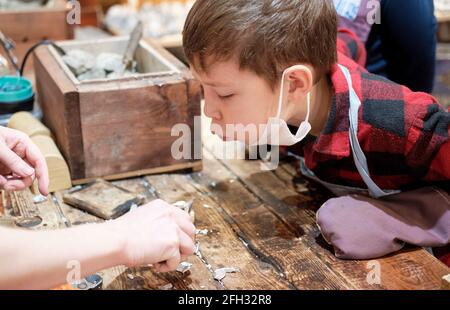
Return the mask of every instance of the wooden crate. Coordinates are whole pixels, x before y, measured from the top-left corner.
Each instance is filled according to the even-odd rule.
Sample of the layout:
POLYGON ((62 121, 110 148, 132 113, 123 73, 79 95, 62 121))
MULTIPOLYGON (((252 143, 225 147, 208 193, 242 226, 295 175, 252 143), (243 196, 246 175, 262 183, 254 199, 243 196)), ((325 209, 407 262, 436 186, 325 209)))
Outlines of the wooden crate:
POLYGON ((0 30, 8 37, 15 41, 16 45, 16 54, 20 62, 26 52, 31 46, 40 41, 45 39, 54 40, 67 40, 73 38, 73 26, 67 23, 66 17, 71 8, 67 6, 66 0, 55 0, 54 6, 47 8, 46 7, 30 10, 10 10, 0 11, 0 30))
MULTIPOLYGON (((201 170, 201 160, 175 160, 171 155, 171 145, 178 138, 170 136, 173 125, 182 123, 190 126, 192 134, 192 142, 199 144, 201 139, 200 130, 194 132, 194 117, 200 115, 201 85, 193 79, 188 69, 173 56, 160 46, 149 40, 142 40, 136 54, 136 59, 145 73, 133 77, 87 81, 78 81, 52 46, 43 46, 35 51, 35 68, 38 96, 44 115, 44 122, 54 133, 59 147, 69 164, 72 179, 75 184, 85 183, 95 178, 115 179, 153 173, 159 173, 184 169, 201 170)), ((127 41, 124 36, 92 41, 73 41, 57 43, 66 50, 77 48, 96 54, 104 52, 124 53, 127 41)))

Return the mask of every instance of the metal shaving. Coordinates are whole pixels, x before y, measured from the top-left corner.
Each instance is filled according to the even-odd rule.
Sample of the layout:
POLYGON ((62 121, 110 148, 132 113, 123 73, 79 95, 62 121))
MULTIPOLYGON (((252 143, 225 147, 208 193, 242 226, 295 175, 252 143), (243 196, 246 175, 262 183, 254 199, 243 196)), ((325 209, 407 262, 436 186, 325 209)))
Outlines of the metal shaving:
POLYGON ((159 287, 157 287, 161 290, 171 290, 173 287, 174 286, 170 283, 159 287))
POLYGON ((200 250, 200 243, 198 242, 196 242, 194 252, 195 255, 201 259, 203 258, 200 250))
POLYGON ((215 280, 220 281, 225 278, 226 274, 229 273, 234 273, 239 272, 239 269, 231 267, 226 267, 228 268, 223 268, 217 269, 214 271, 214 275, 213 276, 215 280))
POLYGON ((196 233, 196 235, 207 235, 209 231, 207 230, 209 229, 198 230, 197 228, 196 233))
POLYGON ((190 269, 192 266, 192 264, 187 262, 181 262, 179 266, 177 267, 176 271, 181 273, 183 274, 190 270, 190 269))
POLYGON ((193 205, 194 199, 191 200, 187 202, 185 201, 177 201, 172 205, 188 213, 195 222, 195 213, 193 210, 193 205))
POLYGON ((34 195, 32 199, 33 203, 37 204, 47 201, 47 197, 39 194, 40 195, 34 195))

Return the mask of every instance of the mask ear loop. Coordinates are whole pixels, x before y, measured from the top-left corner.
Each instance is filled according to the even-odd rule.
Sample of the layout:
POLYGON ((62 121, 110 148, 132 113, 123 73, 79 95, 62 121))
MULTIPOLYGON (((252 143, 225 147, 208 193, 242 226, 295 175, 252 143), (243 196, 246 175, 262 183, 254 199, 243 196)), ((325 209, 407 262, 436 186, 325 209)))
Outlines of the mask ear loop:
POLYGON ((304 122, 309 122, 310 114, 311 106, 310 108, 311 102, 311 93, 310 91, 307 95, 307 114, 305 119, 304 122))
POLYGON ((279 100, 278 105, 278 109, 276 118, 280 118, 281 116, 282 107, 284 103, 285 84, 285 80, 286 76, 290 71, 289 70, 285 70, 283 73, 281 81, 280 92, 279 100))
MULTIPOLYGON (((285 89, 284 91, 285 83, 285 78, 287 74, 301 66, 294 66, 284 71, 281 82, 280 95, 278 105, 277 118, 280 118, 281 116, 282 107, 285 102, 284 97, 285 89)), ((310 114, 311 93, 310 91, 307 95, 307 114, 305 119, 304 122, 309 122, 310 114)))

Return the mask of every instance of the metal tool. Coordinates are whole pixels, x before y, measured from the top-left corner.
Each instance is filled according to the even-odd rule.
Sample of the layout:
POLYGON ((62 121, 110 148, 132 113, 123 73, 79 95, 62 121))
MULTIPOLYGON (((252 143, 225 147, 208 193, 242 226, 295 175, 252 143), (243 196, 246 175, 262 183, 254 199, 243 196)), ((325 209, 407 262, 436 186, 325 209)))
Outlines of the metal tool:
POLYGON ((93 275, 87 276, 87 277, 75 283, 72 283, 72 286, 77 289, 82 290, 99 290, 101 289, 103 284, 103 280, 101 276, 95 274, 93 275))
POLYGON ((16 226, 23 228, 31 228, 37 226, 41 224, 43 220, 40 216, 31 216, 33 217, 28 217, 18 218, 15 222, 16 226))
POLYGON ((127 70, 132 69, 134 65, 134 57, 136 50, 143 35, 143 25, 141 21, 139 21, 134 29, 130 35, 130 37, 123 59, 124 67, 124 71, 127 70))
POLYGON ((2 46, 6 54, 6 56, 16 71, 18 76, 20 76, 20 68, 17 61, 17 57, 14 55, 13 51, 15 48, 15 42, 8 38, 0 31, 0 43, 2 46))
POLYGON ((0 56, 0 76, 7 75, 9 72, 8 62, 5 57, 0 56))

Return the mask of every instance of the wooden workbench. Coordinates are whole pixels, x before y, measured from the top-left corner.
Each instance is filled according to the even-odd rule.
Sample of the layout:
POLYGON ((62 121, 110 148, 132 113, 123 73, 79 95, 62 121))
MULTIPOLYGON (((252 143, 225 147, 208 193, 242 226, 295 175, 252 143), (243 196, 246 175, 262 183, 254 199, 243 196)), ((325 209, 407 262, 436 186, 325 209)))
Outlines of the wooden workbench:
MULTIPOLYGON (((424 250, 417 248, 408 248, 397 254, 380 259, 381 284, 369 284, 367 278, 374 265, 366 261, 345 261, 335 258, 332 250, 321 237, 315 222, 315 212, 329 196, 324 190, 306 182, 298 176, 295 162, 283 162, 276 171, 261 171, 259 161, 229 160, 217 160, 213 154, 218 151, 205 142, 204 159, 204 170, 198 173, 186 174, 155 175, 116 182, 120 186, 144 195, 150 201, 156 198, 161 198, 173 203, 177 201, 194 199, 195 223, 198 229, 209 229, 207 236, 198 236, 203 261, 196 255, 187 260, 194 265, 186 275, 176 272, 164 274, 155 273, 151 267, 131 268, 120 266, 99 272, 104 282, 104 289, 249 289, 440 289, 442 276, 450 273, 450 269, 424 250), (240 269, 238 273, 229 274, 220 282, 213 279, 212 271, 223 267, 234 267, 240 269)), ((62 193, 55 193, 49 201, 38 204, 31 203, 32 195, 28 190, 20 193, 4 194, 0 211, 7 217, 25 215, 29 216, 40 215, 44 221, 36 229, 56 229, 100 221, 100 219, 64 204, 61 199, 62 193)))
MULTIPOLYGON (((217 159, 222 152, 222 144, 208 132, 208 122, 203 122, 204 170, 198 173, 186 174, 155 175, 115 182, 121 186, 145 196, 148 201, 161 197, 171 203, 178 201, 194 199, 195 223, 198 229, 209 229, 207 236, 198 235, 202 260, 197 255, 188 259, 193 265, 190 271, 183 275, 177 272, 162 274, 154 273, 151 267, 131 268, 120 266, 99 272, 102 277, 104 289, 285 289, 440 289, 442 276, 450 274, 450 269, 424 250, 411 247, 399 253, 377 260, 380 265, 381 284, 369 284, 368 278, 373 270, 374 262, 362 261, 345 261, 335 258, 333 251, 321 237, 315 222, 315 212, 331 195, 325 191, 299 177, 295 161, 281 163, 276 171, 261 171, 260 161, 226 160, 217 159), (213 279, 212 271, 223 267, 234 267, 240 269, 238 273, 229 274, 220 282, 213 279)), ((62 203, 62 192, 55 193, 48 201, 38 204, 33 204, 31 192, 27 190, 19 193, 3 193, 0 205, 0 221, 9 218, 41 216, 44 221, 34 229, 61 229, 72 226, 102 221, 96 217, 62 203)), ((88 37, 94 36, 84 30, 88 37)), ((93 31, 95 37, 98 31, 93 31)))

